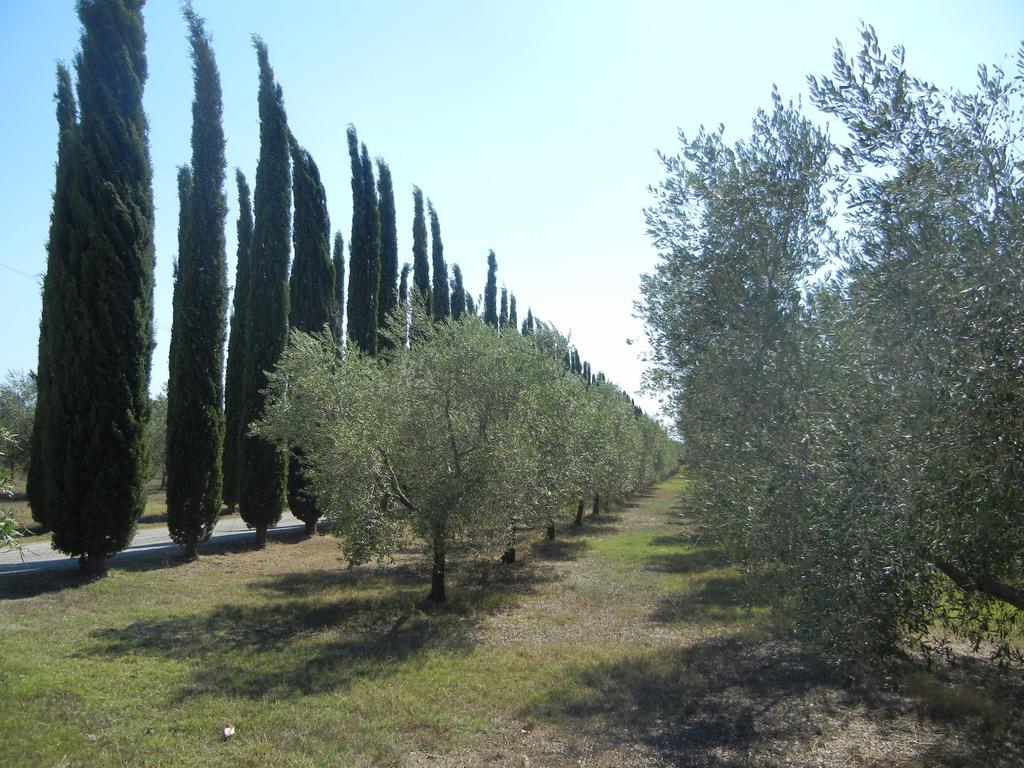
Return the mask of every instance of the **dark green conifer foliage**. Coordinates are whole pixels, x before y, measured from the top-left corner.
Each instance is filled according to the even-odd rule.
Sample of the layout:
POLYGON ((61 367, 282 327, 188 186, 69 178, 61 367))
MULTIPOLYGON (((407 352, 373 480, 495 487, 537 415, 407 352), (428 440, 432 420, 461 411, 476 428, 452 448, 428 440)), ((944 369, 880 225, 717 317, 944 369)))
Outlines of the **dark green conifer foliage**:
POLYGON ((456 321, 466 313, 466 296, 461 269, 458 264, 453 264, 452 269, 453 277, 451 283, 451 315, 456 321))
POLYGON ((242 428, 239 498, 241 518, 257 532, 257 548, 265 546, 267 529, 278 523, 284 507, 287 461, 285 452, 261 438, 249 435, 247 426, 263 415, 267 371, 274 367, 286 344, 288 327, 288 268, 289 264, 291 196, 289 161, 289 134, 281 87, 275 81, 266 46, 260 38, 253 37, 259 65, 260 156, 258 161, 254 202, 254 227, 251 254, 252 271, 250 284, 242 428))
POLYGON ((509 313, 508 292, 506 288, 502 286, 501 293, 501 298, 499 320, 499 328, 503 330, 507 328, 509 323, 509 313))
POLYGON ((413 286, 428 308, 432 306, 430 265, 428 260, 427 241, 427 232, 424 212, 423 195, 418 187, 413 187, 414 209, 413 232, 413 286))
POLYGON ((225 383, 225 419, 223 457, 223 502, 233 510, 238 500, 240 442, 242 438, 242 408, 245 373, 245 352, 248 320, 247 316, 251 269, 250 249, 252 240, 253 224, 250 190, 242 170, 236 169, 239 212, 236 229, 237 235, 237 256, 232 315, 230 323, 225 383))
POLYGON ((492 249, 488 255, 488 269, 487 278, 484 295, 484 322, 496 328, 499 326, 499 319, 497 307, 497 263, 495 254, 492 249))
POLYGON ((308 333, 321 333, 325 326, 334 327, 337 317, 336 276, 335 265, 331 258, 330 223, 326 200, 326 194, 318 169, 310 153, 297 145, 291 147, 294 206, 293 249, 294 256, 289 283, 289 327, 308 333))
MULTIPOLYGON (((80 555, 83 568, 98 573, 104 570, 107 557, 128 545, 145 502, 144 485, 148 470, 146 430, 149 413, 148 389, 152 348, 153 264, 153 209, 147 123, 141 100, 147 71, 141 3, 118 0, 81 0, 76 7, 83 27, 76 67, 80 120, 67 131, 68 188, 55 193, 55 213, 65 200, 68 208, 54 246, 64 247, 58 285, 47 296, 44 362, 48 370, 40 452, 49 468, 45 476, 43 517, 53 530, 52 546, 70 555, 80 555)), ((73 101, 61 101, 57 119, 73 123, 73 101)))
POLYGON ((224 341, 227 294, 225 223, 227 208, 224 187, 226 171, 225 142, 222 124, 222 100, 219 74, 212 47, 201 20, 188 5, 182 11, 188 24, 193 63, 194 85, 191 176, 189 189, 179 186, 182 210, 179 234, 179 252, 175 275, 168 389, 167 454, 167 497, 168 525, 172 541, 185 545, 190 556, 194 556, 199 542, 210 537, 221 507, 222 483, 224 341))
POLYGON ((472 296, 468 291, 464 291, 465 300, 466 304, 466 313, 473 316, 477 315, 477 307, 474 300, 472 296))
POLYGON ((411 271, 411 266, 407 261, 402 268, 399 287, 399 297, 400 317, 403 324, 404 332, 403 337, 405 346, 407 346, 409 341, 410 304, 409 285, 409 278, 411 271))
MULTIPOLYGON (((330 254, 330 225, 325 192, 318 169, 310 153, 293 142, 291 148, 294 209, 293 244, 294 257, 289 284, 289 325, 291 329, 308 333, 321 333, 326 326, 333 331, 337 322, 336 285, 335 266, 330 254)), ((316 523, 322 514, 303 471, 301 454, 294 450, 289 459, 287 498, 290 512, 305 523, 307 536, 316 533, 316 523)))
MULTIPOLYGON (((378 171, 379 212, 380 222, 380 282, 378 304, 378 329, 383 329, 386 317, 398 306, 399 298, 397 287, 399 264, 397 233, 396 211, 392 179, 389 167, 383 160, 377 159, 378 171)), ((386 340, 382 337, 378 344, 387 344, 386 340)))
POLYGON ((432 203, 428 200, 428 212, 430 220, 432 272, 433 276, 431 308, 433 317, 438 320, 443 320, 451 315, 451 309, 447 265, 444 259, 442 242, 438 217, 432 203))
POLYGON ((367 197, 364 210, 369 214, 366 223, 368 250, 367 260, 369 300, 366 310, 368 321, 367 337, 368 341, 367 351, 375 355, 379 345, 378 329, 378 309, 380 302, 381 263, 380 256, 381 232, 378 195, 374 177, 373 167, 365 142, 361 146, 361 163, 364 175, 364 193, 367 197))
POLYGON ((517 306, 516 303, 516 298, 514 294, 510 294, 508 323, 513 332, 518 332, 517 306))
POLYGON ((532 334, 534 331, 534 318, 532 314, 532 309, 528 309, 528 313, 526 319, 524 320, 521 333, 524 335, 532 334))
POLYGON ((77 139, 77 111, 70 74, 63 62, 57 65, 57 87, 54 97, 57 104, 58 140, 55 187, 47 248, 47 268, 43 283, 37 371, 37 398, 30 449, 30 463, 26 489, 34 520, 49 529, 46 512, 48 498, 55 478, 50 474, 52 457, 59 457, 62 453, 61 441, 64 433, 52 416, 62 397, 55 388, 59 381, 50 366, 59 366, 59 362, 51 363, 51 355, 58 351, 58 345, 67 341, 57 328, 51 330, 51 323, 65 316, 63 290, 69 287, 72 264, 70 215, 74 188, 72 172, 74 166, 72 157, 77 139))
POLYGON ((355 127, 349 126, 347 135, 352 173, 353 212, 348 291, 348 334, 364 353, 372 355, 376 353, 378 341, 378 297, 380 282, 380 225, 373 169, 365 143, 360 149, 355 127))
POLYGON ((411 269, 411 266, 407 261, 402 267, 399 285, 399 291, 398 296, 399 300, 399 304, 404 306, 408 304, 409 299, 408 294, 408 280, 411 269))
POLYGON ((335 292, 336 314, 335 320, 332 326, 336 341, 339 345, 343 343, 344 337, 345 299, 345 270, 344 243, 341 231, 336 231, 334 241, 333 261, 335 270, 335 292))
POLYGON ((48 275, 44 295, 47 332, 43 334, 49 351, 41 357, 41 370, 51 360, 43 419, 50 422, 41 434, 43 462, 46 522, 54 529, 53 547, 82 556, 82 566, 97 572, 103 571, 106 556, 124 547, 130 539, 144 501, 142 489, 147 459, 143 433, 148 415, 148 384, 152 337, 152 200, 145 117, 141 101, 146 69, 142 20, 137 8, 111 2, 79 3, 78 12, 84 28, 76 64, 82 120, 74 126, 74 100, 60 102, 57 120, 66 126, 66 175, 55 194, 53 244, 61 248, 60 277, 48 275), (57 215, 62 203, 66 204, 63 217, 57 215))

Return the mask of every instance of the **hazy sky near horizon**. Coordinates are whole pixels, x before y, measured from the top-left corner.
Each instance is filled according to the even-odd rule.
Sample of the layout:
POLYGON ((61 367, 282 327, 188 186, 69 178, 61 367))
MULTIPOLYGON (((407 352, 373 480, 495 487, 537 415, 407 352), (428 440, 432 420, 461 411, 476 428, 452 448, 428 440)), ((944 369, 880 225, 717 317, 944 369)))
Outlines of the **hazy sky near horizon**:
MULTIPOLYGON (((856 51, 861 21, 875 25, 882 46, 905 45, 908 70, 941 86, 973 87, 980 62, 1012 68, 1024 31, 1024 3, 1014 0, 962 2, 690 2, 565 0, 386 2, 193 0, 212 37, 222 80, 228 164, 228 279, 233 282, 237 207, 232 168, 240 167, 253 185, 258 154, 257 67, 250 35, 262 35, 283 93, 291 130, 320 165, 334 228, 349 241, 351 198, 345 127, 352 122, 371 153, 389 162, 395 183, 401 261, 411 261, 412 185, 420 186, 438 210, 448 264, 458 263, 474 296, 483 293, 488 248, 497 252, 500 282, 517 295, 520 318, 530 309, 571 336, 584 357, 627 390, 636 393, 642 378, 643 327, 632 314, 641 276, 658 258, 646 237, 642 209, 651 202, 647 187, 663 177, 656 151, 676 152, 678 132, 724 123, 729 140, 746 138, 755 109, 768 104, 773 83, 785 99, 803 97, 808 114, 806 75, 829 73, 835 40, 856 51)), ((6 149, 0 193, 0 371, 34 369, 56 146, 54 107, 55 63, 74 59, 80 29, 72 0, 0 1, 0 63, 7 107, 0 125, 0 145, 6 149)), ((144 9, 149 75, 145 90, 156 209, 156 341, 151 390, 158 391, 166 379, 177 218, 176 167, 190 160, 192 76, 184 21, 175 0, 151 0, 144 9)))

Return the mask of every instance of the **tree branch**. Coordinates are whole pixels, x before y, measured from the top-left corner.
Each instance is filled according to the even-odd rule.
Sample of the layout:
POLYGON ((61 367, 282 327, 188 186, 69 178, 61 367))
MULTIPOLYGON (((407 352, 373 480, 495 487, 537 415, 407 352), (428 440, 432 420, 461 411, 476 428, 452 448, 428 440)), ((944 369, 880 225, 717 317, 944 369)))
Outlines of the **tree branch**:
POLYGON ((418 512, 418 508, 406 495, 401 488, 396 474, 387 454, 383 449, 378 449, 388 476, 387 478, 392 495, 404 506, 411 511, 418 512))
POLYGON ((949 562, 931 556, 922 549, 921 556, 949 578, 958 588, 968 593, 979 592, 990 596, 1024 611, 1024 592, 1008 585, 985 577, 973 577, 949 562))

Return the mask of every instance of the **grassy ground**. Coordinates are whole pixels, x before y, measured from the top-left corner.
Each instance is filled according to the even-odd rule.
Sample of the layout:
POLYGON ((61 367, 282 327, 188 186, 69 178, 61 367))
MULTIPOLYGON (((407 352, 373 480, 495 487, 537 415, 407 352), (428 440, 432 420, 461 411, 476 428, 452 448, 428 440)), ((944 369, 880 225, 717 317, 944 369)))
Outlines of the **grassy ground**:
POLYGON ((677 505, 683 483, 676 478, 552 542, 533 541, 516 565, 460 561, 453 564, 449 609, 423 611, 428 565, 423 553, 409 549, 385 567, 345 569, 336 542, 326 537, 273 542, 262 552, 226 548, 190 564, 172 560, 115 569, 103 580, 85 583, 69 572, 0 579, 0 766, 307 766, 340 765, 477 766, 1018 765, 1024 762, 1024 691, 1019 678, 966 655, 958 668, 931 671, 911 663, 889 676, 852 685, 833 679, 821 657, 787 640, 785 627, 758 598, 758 590, 716 551, 703 545, 677 505), (220 738, 227 725, 237 728, 233 739, 220 738))

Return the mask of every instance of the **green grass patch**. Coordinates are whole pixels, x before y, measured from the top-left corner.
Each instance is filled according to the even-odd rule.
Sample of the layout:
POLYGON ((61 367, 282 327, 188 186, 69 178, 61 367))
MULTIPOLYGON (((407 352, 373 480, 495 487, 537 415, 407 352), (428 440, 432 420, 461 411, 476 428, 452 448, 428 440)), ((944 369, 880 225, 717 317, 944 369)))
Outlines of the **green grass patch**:
POLYGON ((526 568, 500 569, 491 564, 455 564, 469 581, 453 580, 451 607, 428 611, 422 607, 429 572, 420 561, 385 569, 341 569, 336 543, 323 537, 291 544, 271 544, 265 551, 211 557, 169 568, 113 571, 101 581, 81 582, 75 574, 55 575, 51 588, 32 598, 6 601, 0 621, 0 658, 11 661, 0 673, 0 730, 13 736, 0 742, 0 764, 60 764, 66 757, 81 765, 345 765, 400 764, 411 750, 451 749, 517 714, 521 702, 540 686, 561 684, 560 668, 582 652, 572 645, 551 649, 541 658, 530 648, 480 646, 481 625, 518 604, 535 588, 535 575, 526 568), (238 734, 226 743, 219 738, 225 724, 235 726, 238 734))
POLYGON ((695 621, 716 622, 733 622, 769 616, 770 610, 759 585, 735 566, 716 548, 697 542, 693 535, 685 531, 673 534, 655 531, 637 531, 626 534, 596 539, 592 542, 593 552, 617 572, 617 578, 624 582, 667 594, 656 615, 659 620, 669 622, 695 621))

